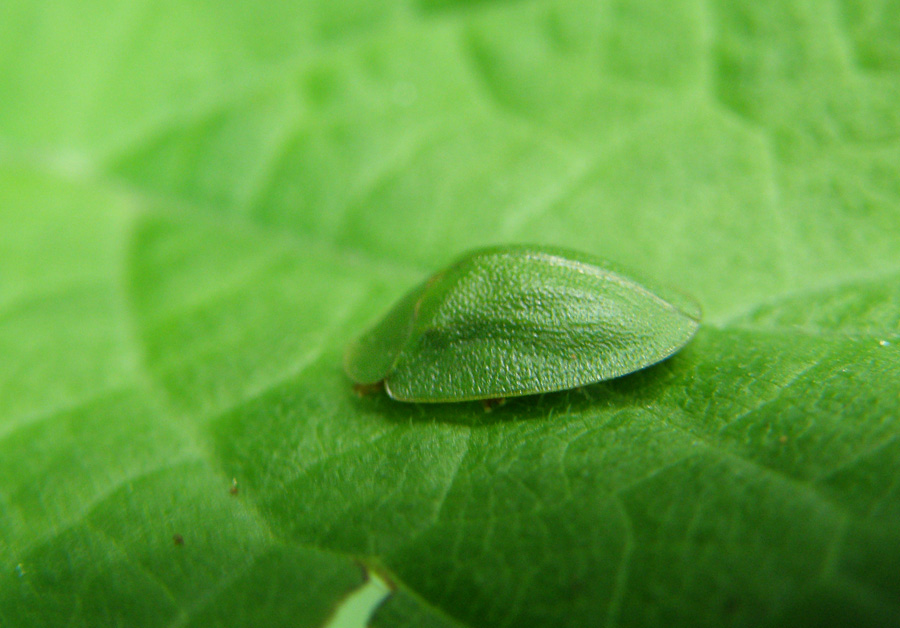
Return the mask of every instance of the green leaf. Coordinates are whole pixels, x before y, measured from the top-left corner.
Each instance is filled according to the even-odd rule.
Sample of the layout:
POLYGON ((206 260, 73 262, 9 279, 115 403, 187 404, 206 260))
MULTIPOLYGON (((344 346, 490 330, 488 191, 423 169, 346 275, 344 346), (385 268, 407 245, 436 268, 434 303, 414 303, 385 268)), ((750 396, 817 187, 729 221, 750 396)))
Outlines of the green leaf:
POLYGON ((900 626, 900 72, 900 11, 890 2, 684 2, 559 0, 140 4, 93 1, 0 4, 0 626, 362 626, 450 626, 900 626), (340 368, 342 349, 410 288, 471 247, 516 242, 565 246, 607 258, 693 294, 705 309, 696 339, 672 359, 635 374, 578 390, 515 399, 487 414, 479 404, 400 404, 380 395, 358 398, 340 368))

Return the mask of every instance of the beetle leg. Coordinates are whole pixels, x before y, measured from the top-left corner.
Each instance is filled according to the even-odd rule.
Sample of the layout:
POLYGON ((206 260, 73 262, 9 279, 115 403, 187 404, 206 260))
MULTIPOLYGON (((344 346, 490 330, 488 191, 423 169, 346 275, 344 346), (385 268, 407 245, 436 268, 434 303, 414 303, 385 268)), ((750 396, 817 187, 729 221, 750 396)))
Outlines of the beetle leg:
POLYGON ((483 407, 485 412, 491 412, 495 408, 505 404, 507 398, 500 397, 498 398, 490 398, 482 400, 483 407))
POLYGON ((380 391, 383 387, 384 382, 383 380, 370 384, 353 383, 353 390, 356 395, 362 398, 380 391))

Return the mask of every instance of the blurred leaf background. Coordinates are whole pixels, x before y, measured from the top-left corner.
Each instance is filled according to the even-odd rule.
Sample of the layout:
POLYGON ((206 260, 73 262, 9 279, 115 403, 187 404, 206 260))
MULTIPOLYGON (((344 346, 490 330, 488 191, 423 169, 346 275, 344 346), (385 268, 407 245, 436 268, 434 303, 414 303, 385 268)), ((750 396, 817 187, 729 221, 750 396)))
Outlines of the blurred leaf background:
POLYGON ((372 569, 396 588, 370 619, 373 626, 900 626, 900 4, 891 0, 757 2, 749 0, 460 0, 248 2, 11 1, 0 4, 0 626, 323 626, 372 569), (705 326, 684 353, 645 372, 582 390, 513 400, 488 415, 476 404, 430 406, 354 397, 339 365, 343 346, 408 288, 467 248, 501 242, 551 242, 611 258, 695 295, 705 308, 705 326))

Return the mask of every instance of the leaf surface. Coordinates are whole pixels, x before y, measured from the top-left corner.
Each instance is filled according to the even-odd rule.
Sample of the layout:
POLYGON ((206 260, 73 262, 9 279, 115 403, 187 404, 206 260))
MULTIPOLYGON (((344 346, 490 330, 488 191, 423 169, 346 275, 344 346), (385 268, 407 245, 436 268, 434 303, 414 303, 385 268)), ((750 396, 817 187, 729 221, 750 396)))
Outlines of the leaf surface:
POLYGON ((900 625, 900 108, 900 13, 885 2, 683 2, 558 0, 147 4, 95 1, 0 4, 0 561, 0 626, 325 626, 367 578, 379 573, 395 589, 370 617, 373 626, 747 626, 900 625), (673 358, 636 374, 578 390, 516 399, 486 414, 479 404, 404 405, 381 396, 356 397, 340 368, 343 347, 410 288, 469 248, 511 241, 563 246, 612 259, 696 296, 705 320, 693 343, 673 358))

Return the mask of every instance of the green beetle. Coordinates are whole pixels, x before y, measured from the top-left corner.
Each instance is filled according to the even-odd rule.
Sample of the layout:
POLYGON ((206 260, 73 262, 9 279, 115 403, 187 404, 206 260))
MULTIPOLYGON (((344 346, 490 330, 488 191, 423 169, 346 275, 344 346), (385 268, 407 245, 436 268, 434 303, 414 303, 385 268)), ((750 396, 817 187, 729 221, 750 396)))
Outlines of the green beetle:
POLYGON ((348 376, 362 388, 381 384, 393 399, 414 402, 451 402, 509 397, 562 390, 610 379, 642 369, 672 355, 687 343, 699 328, 700 308, 687 297, 635 281, 614 265, 590 255, 550 247, 521 245, 486 248, 469 253, 407 294, 382 320, 347 348, 344 364, 348 376))

